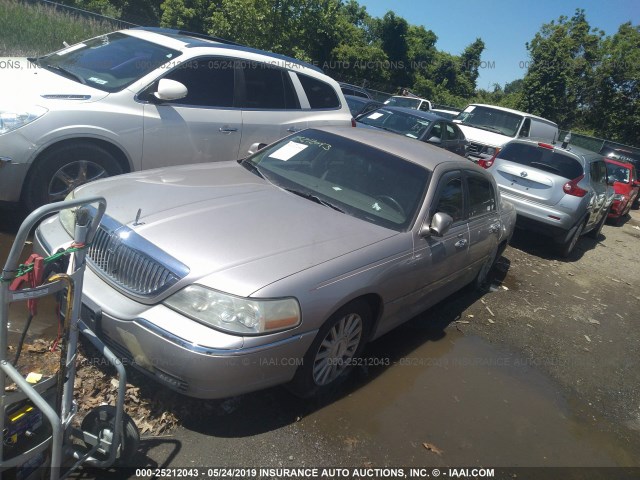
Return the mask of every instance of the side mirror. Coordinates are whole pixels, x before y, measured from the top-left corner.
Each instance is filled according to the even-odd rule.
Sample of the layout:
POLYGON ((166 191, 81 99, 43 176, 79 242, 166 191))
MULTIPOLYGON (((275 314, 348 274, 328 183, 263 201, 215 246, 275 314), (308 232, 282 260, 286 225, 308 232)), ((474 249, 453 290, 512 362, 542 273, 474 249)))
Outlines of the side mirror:
POLYGON ((181 83, 173 80, 167 79, 161 79, 158 83, 157 91, 152 94, 157 99, 166 101, 177 100, 186 97, 188 93, 187 87, 181 83))
POLYGON ((249 155, 252 155, 262 149, 268 144, 264 143, 262 143, 256 142, 252 144, 249 149, 248 152, 249 155))
POLYGON ((429 226, 424 225, 420 233, 421 236, 426 237, 433 235, 437 237, 441 237, 445 235, 448 231, 453 223, 453 218, 449 215, 445 213, 441 212, 437 212, 432 218, 431 223, 429 226))
POLYGON ((441 139, 435 136, 431 136, 427 141, 429 143, 435 144, 437 145, 441 144, 441 139))

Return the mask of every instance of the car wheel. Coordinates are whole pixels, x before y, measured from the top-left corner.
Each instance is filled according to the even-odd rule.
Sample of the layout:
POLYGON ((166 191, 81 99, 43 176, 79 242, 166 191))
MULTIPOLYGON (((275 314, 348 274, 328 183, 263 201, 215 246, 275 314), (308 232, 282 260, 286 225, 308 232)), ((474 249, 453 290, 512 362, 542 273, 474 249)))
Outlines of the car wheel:
POLYGON ((341 308, 329 318, 319 331, 313 343, 303 358, 303 362, 289 386, 290 390, 296 395, 304 398, 331 390, 341 383, 347 376, 366 343, 371 325, 371 308, 363 301, 355 301, 341 308))
POLYGON ((602 230, 603 226, 607 219, 609 211, 609 209, 607 209, 595 228, 588 233, 586 234, 591 238, 598 239, 602 230))
POLYGON ((561 256, 566 258, 571 254, 575 247, 584 229, 585 224, 583 221, 577 228, 571 238, 564 243, 560 247, 559 252, 561 256))
POLYGON ((32 168, 32 172, 25 186, 23 201, 29 212, 44 204, 62 200, 75 188, 85 183, 102 178, 123 173, 122 168, 116 159, 105 149, 90 143, 77 143, 59 147, 45 153, 32 168))
MULTIPOLYGON (((113 441, 115 427, 116 409, 113 405, 101 405, 92 410, 86 415, 81 424, 81 429, 93 435, 111 442, 113 441)), ((124 466, 128 464, 137 451, 140 440, 140 436, 138 428, 132 418, 127 414, 123 412, 123 424, 122 433, 117 450, 115 465, 124 466)), ((108 459, 108 452, 101 447, 96 452, 96 458, 103 461, 108 459)), ((87 449, 93 446, 86 443, 87 449)))

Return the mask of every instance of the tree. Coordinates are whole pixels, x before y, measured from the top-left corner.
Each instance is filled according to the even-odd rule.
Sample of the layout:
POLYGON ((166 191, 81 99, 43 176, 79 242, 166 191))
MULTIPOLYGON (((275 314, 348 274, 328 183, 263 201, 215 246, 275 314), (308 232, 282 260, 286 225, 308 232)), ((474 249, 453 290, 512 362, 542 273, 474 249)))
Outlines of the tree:
POLYGON ((591 107, 588 113, 588 125, 602 137, 628 144, 639 145, 640 119, 640 25, 633 26, 629 23, 624 23, 612 37, 607 38, 604 42, 602 50, 603 54, 594 74, 594 86, 592 90, 591 107))
POLYGON ((591 29, 586 19, 584 10, 578 9, 571 20, 564 16, 559 17, 558 21, 543 25, 541 29, 526 46, 531 58, 531 64, 524 79, 521 109, 544 117, 557 122, 562 129, 585 123, 584 113, 588 103, 593 82, 593 66, 600 53, 600 48, 603 32, 591 29))

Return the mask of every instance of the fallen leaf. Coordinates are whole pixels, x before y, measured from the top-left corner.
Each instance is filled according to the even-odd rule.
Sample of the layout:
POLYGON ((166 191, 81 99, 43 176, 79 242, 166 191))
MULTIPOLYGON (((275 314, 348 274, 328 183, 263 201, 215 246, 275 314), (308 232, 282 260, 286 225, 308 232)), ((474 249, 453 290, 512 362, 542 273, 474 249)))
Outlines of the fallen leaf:
POLYGON ((438 455, 441 455, 445 452, 433 444, 425 442, 424 444, 423 442, 423 447, 428 450, 438 455))

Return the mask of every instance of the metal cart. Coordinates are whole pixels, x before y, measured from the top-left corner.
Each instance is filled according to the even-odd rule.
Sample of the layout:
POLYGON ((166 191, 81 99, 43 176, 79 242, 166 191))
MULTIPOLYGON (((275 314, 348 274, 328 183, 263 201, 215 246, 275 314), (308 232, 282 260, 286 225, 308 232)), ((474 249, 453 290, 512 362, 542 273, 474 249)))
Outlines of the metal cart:
MULTIPOLYGON (((0 429, 3 433, 3 440, 0 444, 0 478, 32 479, 42 477, 45 471, 51 480, 63 478, 82 465, 104 468, 131 456, 137 450, 139 434, 134 422, 124 411, 124 400, 126 385, 126 372, 121 362, 80 318, 86 249, 95 236, 106 207, 105 198, 96 197, 44 205, 29 215, 21 225, 4 266, 0 283, 0 399, 0 429), (65 297, 61 308, 60 367, 56 375, 37 381, 23 377, 8 358, 8 342, 9 304, 20 301, 29 301, 52 294, 59 294, 65 297), (79 429, 71 424, 77 412, 77 405, 73 398, 78 344, 80 332, 116 368, 118 379, 118 391, 116 405, 102 405, 90 411, 79 429), (39 261, 40 265, 19 265, 19 260, 29 234, 40 221, 57 212, 74 208, 76 219, 74 241, 67 249, 39 261), (37 285, 15 290, 15 282, 43 264, 55 262, 62 258, 67 267, 65 272, 55 272, 37 285), (14 391, 6 391, 7 383, 14 382, 17 387, 14 391), (87 207, 92 204, 98 207, 91 207, 91 215, 87 207)), ((27 322, 21 343, 28 328, 27 322)))

